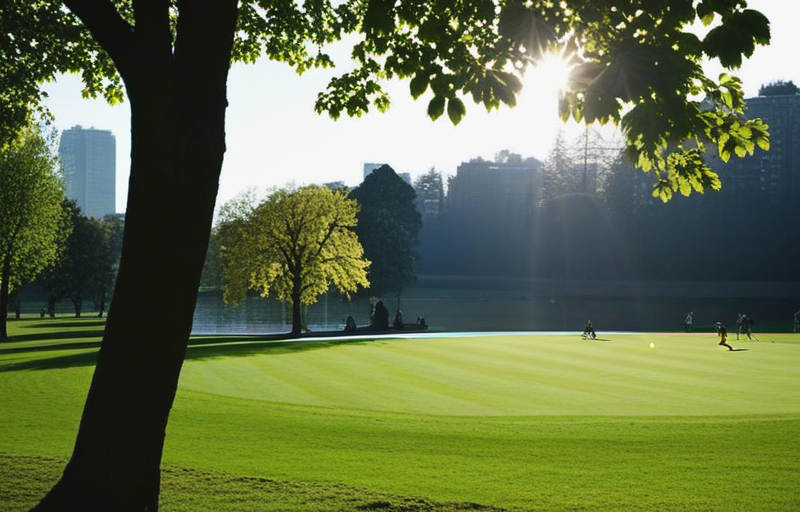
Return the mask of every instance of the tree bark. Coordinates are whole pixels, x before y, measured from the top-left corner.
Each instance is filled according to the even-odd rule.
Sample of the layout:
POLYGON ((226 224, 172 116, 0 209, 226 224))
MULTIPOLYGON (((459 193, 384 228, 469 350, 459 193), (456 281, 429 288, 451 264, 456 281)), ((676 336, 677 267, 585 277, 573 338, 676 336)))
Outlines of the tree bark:
POLYGON ((81 318, 83 300, 82 296, 79 292, 78 294, 74 295, 72 299, 73 304, 76 318, 81 318))
POLYGON ((180 16, 174 48, 169 37, 168 9, 153 8, 162 2, 133 4, 143 6, 136 14, 136 30, 120 34, 121 42, 105 31, 114 26, 90 0, 68 2, 111 55, 124 80, 131 107, 131 169, 121 262, 98 358, 71 458, 61 479, 33 511, 63 510, 138 512, 158 511, 161 459, 166 427, 189 337, 203 262, 207 249, 224 149, 224 116, 226 105, 226 83, 237 10, 235 0, 179 1, 180 16), (170 300, 169 314, 153 317, 150 304, 155 293, 170 300))
POLYGON ((22 319, 21 318, 21 291, 23 290, 19 289, 15 295, 14 303, 15 313, 15 318, 18 320, 22 319))
POLYGON ((105 310, 106 296, 106 291, 102 291, 100 294, 100 298, 98 308, 98 313, 97 317, 102 318, 104 314, 105 310))
POLYGON ((8 338, 7 325, 7 318, 9 302, 9 292, 10 266, 11 256, 10 251, 8 251, 0 269, 0 314, 3 316, 0 319, 0 340, 5 340, 8 338))
POLYGON ((302 321, 302 314, 301 295, 299 287, 299 284, 295 283, 292 295, 292 328, 291 335, 298 336, 302 333, 303 322, 302 321))

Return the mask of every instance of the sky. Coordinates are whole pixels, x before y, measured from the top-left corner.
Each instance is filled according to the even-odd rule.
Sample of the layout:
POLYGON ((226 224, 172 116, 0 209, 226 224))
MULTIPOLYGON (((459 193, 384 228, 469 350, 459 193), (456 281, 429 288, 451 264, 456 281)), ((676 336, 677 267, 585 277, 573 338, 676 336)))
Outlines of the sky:
MULTIPOLYGON (((317 93, 324 90, 328 80, 336 71, 313 70, 299 76, 288 65, 262 60, 255 64, 234 66, 229 75, 228 88, 229 106, 226 119, 227 147, 220 182, 218 206, 250 187, 262 190, 272 187, 341 181, 352 187, 361 183, 364 163, 388 163, 398 172, 408 172, 414 178, 433 168, 447 175, 455 175, 459 163, 478 157, 491 160, 501 150, 508 149, 525 157, 546 158, 555 137, 561 128, 569 138, 578 135, 584 129, 574 124, 562 124, 557 114, 557 92, 565 72, 556 60, 543 68, 529 71, 516 108, 502 107, 489 113, 481 106, 465 101, 468 115, 455 127, 445 115, 434 122, 426 116, 428 94, 414 102, 408 91, 408 81, 387 84, 393 106, 384 114, 374 111, 359 118, 342 117, 336 121, 315 113, 313 107, 317 93)), ((47 104, 55 116, 55 127, 60 131, 79 125, 112 131, 116 138, 117 212, 125 210, 130 161, 130 116, 128 103, 112 107, 101 100, 86 100, 81 97, 81 83, 76 75, 67 75, 46 86, 49 97, 47 104)), ((750 0, 747 5, 764 13, 771 21, 772 39, 770 46, 757 48, 752 57, 733 73, 743 79, 746 97, 756 96, 760 85, 778 80, 791 80, 800 86, 800 29, 796 26, 800 15, 800 0, 750 0)), ((714 78, 724 70, 718 66, 707 66, 706 71, 714 78)))

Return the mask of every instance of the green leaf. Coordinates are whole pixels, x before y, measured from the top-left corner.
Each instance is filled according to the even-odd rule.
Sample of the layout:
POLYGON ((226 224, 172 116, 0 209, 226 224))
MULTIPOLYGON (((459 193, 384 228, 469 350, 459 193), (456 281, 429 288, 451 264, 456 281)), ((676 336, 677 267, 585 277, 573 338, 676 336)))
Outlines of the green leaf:
POLYGON ((363 29, 368 34, 389 34, 395 29, 394 10, 395 0, 369 0, 363 20, 363 29))
POLYGON ((442 96, 434 96, 429 103, 427 113, 430 118, 434 120, 438 119, 444 112, 445 104, 445 98, 442 96))
POLYGON ((740 136, 744 138, 748 139, 752 137, 752 132, 751 128, 746 125, 742 125, 744 126, 740 126, 738 131, 740 136))
POLYGON ((679 189, 680 193, 684 196, 689 196, 691 193, 692 187, 687 179, 680 179, 679 182, 679 189))
POLYGON ((701 20, 704 26, 708 26, 713 21, 715 14, 712 7, 708 1, 702 1, 697 5, 696 10, 697 15, 701 20))
POLYGON ((420 97, 427 89, 429 80, 428 74, 424 72, 419 72, 411 79, 410 84, 410 92, 413 98, 416 99, 420 97))
MULTIPOLYGON (((750 9, 745 9, 741 14, 741 25, 758 44, 767 45, 770 43, 771 36, 769 24, 770 24, 769 20, 760 12, 750 9)), ((750 57, 751 53, 746 56, 750 57)))
POLYGON ((659 180, 656 184, 652 193, 652 197, 661 199, 661 201, 665 203, 669 201, 672 197, 673 193, 672 189, 668 181, 664 180, 659 180))
POLYGON ((462 100, 458 98, 450 98, 447 105, 447 110, 448 116, 454 125, 460 124, 459 123, 466 113, 466 109, 464 104, 462 100))

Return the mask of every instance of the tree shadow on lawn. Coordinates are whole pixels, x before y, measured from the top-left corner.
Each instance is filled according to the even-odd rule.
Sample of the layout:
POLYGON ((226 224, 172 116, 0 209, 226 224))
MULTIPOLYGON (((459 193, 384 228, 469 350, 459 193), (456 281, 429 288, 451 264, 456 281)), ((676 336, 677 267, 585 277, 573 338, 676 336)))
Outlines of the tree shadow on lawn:
POLYGON ((256 355, 283 354, 325 349, 345 344, 354 345, 362 345, 383 341, 378 338, 356 339, 351 338, 316 340, 312 338, 295 339, 291 340, 253 337, 233 339, 229 337, 205 338, 201 340, 190 340, 185 360, 202 360, 226 357, 240 357, 256 355))
MULTIPOLYGON (((32 342, 65 339, 100 338, 103 336, 103 330, 84 330, 80 331, 62 331, 10 336, 5 343, 22 342, 32 342)), ((12 349, 2 349, 3 344, 0 344, 0 353, 7 352, 19 352, 45 350, 52 346, 58 346, 61 344, 51 345, 37 345, 29 347, 16 347, 12 349)))
POLYGON ((97 356, 97 351, 93 350, 74 354, 64 355, 53 357, 30 360, 14 363, 4 364, 0 365, 0 372, 13 371, 43 370, 58 369, 92 366, 96 364, 97 356))
MULTIPOLYGON (((271 337, 267 340, 262 337, 206 337, 199 339, 190 339, 185 361, 204 360, 227 357, 245 357, 259 355, 282 354, 330 348, 343 344, 365 344, 383 341, 379 338, 354 339, 350 338, 318 340, 311 338, 285 340, 285 338, 271 337)), ((40 358, 14 363, 0 364, 0 371, 22 371, 60 369, 91 366, 96 365, 98 350, 92 350, 79 353, 40 358)), ((29 353, 43 351, 82 349, 99 349, 101 341, 91 342, 66 343, 32 347, 22 347, 4 350, 0 350, 0 355, 15 353, 29 353)))
MULTIPOLYGON (((73 322, 51 322, 47 320, 30 324, 18 326, 18 329, 23 330, 37 329, 38 332, 30 334, 15 334, 0 342, 0 355, 7 353, 15 353, 34 352, 42 350, 56 350, 97 346, 99 341, 93 342, 93 345, 87 344, 77 341, 71 344, 38 345, 26 347, 3 348, 6 344, 17 343, 29 343, 60 340, 77 340, 91 338, 101 339, 103 335, 106 323, 105 319, 84 321, 84 318, 75 318, 73 322)), ((18 320, 10 320, 14 322, 18 320)))
MULTIPOLYGON (((359 512, 505 512, 505 509, 468 502, 440 502, 421 497, 387 494, 336 482, 313 482, 271 479, 260 476, 245 476, 163 464, 161 470, 161 501, 165 509, 176 510, 176 505, 184 510, 225 510, 231 508, 253 510, 268 507, 263 503, 272 503, 268 510, 275 510, 275 503, 284 511, 359 512)), ((0 503, 8 504, 8 510, 26 510, 35 505, 60 476, 66 460, 54 457, 0 454, 0 497, 0 503)))
POLYGON ((94 341, 90 341, 66 343, 60 343, 49 345, 43 345, 19 347, 0 349, 0 356, 8 354, 18 354, 69 350, 90 349, 95 349, 100 347, 101 342, 98 340, 94 341))
POLYGON ((42 329, 53 328, 62 329, 73 328, 77 326, 84 327, 105 327, 106 323, 106 319, 98 320, 87 320, 86 317, 76 317, 66 321, 52 321, 45 319, 40 322, 23 326, 20 328, 27 329, 42 329))

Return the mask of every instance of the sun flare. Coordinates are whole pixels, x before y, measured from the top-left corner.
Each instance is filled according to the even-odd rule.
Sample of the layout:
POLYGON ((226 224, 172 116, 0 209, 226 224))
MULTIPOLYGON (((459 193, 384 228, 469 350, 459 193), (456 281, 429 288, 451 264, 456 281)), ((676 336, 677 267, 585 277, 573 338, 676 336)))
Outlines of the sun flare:
POLYGON ((533 66, 528 68, 523 78, 523 88, 520 95, 520 102, 528 106, 532 106, 543 111, 557 111, 559 91, 567 85, 571 66, 561 55, 553 53, 547 53, 533 66))
POLYGON ((526 156, 535 156, 539 158, 545 158, 553 140, 559 132, 569 128, 567 124, 563 124, 558 114, 559 91, 566 86, 570 70, 570 64, 558 54, 546 54, 536 65, 528 68, 522 79, 523 86, 517 98, 517 105, 508 114, 508 122, 498 130, 498 138, 503 141, 504 146, 514 150, 526 156))

